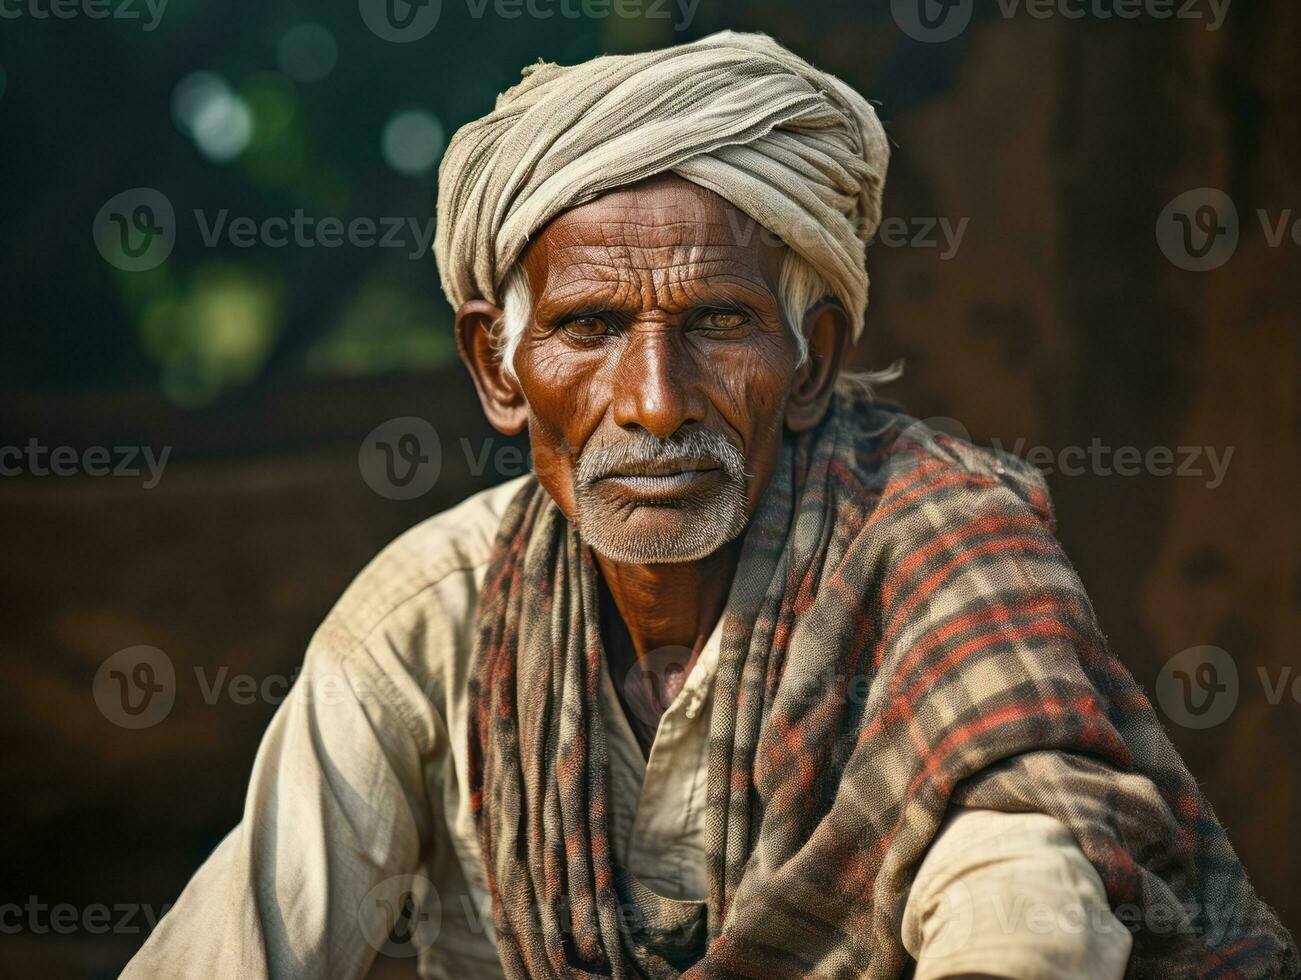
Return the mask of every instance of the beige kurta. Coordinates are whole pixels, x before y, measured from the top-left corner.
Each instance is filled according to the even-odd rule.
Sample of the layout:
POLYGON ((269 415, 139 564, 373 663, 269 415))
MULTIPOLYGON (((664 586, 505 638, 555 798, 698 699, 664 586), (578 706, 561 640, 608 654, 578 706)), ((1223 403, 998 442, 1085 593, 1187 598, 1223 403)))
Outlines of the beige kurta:
MULTIPOLYGON (((499 977, 479 846, 466 794, 467 684, 473 650, 475 608, 498 523, 521 481, 511 481, 434 517, 398 538, 361 573, 313 637, 296 684, 272 720, 254 763, 242 822, 216 848, 123 974, 127 979, 192 976, 238 979, 363 976, 409 895, 418 908, 412 928, 422 978, 499 977)), ((901 937, 924 979, 977 971, 1018 978, 1120 977, 1127 960, 1131 937, 1110 913, 1100 879, 1061 823, 1045 815, 956 810, 921 865, 905 909, 901 937)), ((704 826, 708 720, 721 630, 716 629, 660 723, 648 759, 641 752, 606 672, 602 697, 610 734, 612 845, 621 864, 666 898, 688 901, 706 897, 704 826)))

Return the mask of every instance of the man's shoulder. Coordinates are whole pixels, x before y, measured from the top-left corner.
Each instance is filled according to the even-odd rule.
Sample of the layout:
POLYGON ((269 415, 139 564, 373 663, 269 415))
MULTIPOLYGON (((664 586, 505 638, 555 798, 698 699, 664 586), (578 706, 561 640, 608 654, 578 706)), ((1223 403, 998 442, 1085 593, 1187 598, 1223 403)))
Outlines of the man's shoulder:
POLYGON ((1000 449, 977 445, 959 422, 945 418, 917 419, 888 404, 877 404, 871 408, 873 435, 879 439, 872 452, 877 461, 877 478, 883 498, 902 497, 916 501, 920 506, 969 509, 978 504, 1002 510, 1029 507, 1050 529, 1056 526, 1052 503, 1045 479, 1038 469, 1016 455, 1000 449))
POLYGON ((475 494, 455 506, 423 520, 396 537, 365 566, 342 595, 321 629, 361 642, 411 604, 426 600, 428 615, 462 618, 473 610, 482 573, 489 561, 502 516, 529 476, 523 476, 475 494))
POLYGON ((420 577, 431 585, 450 574, 485 564, 490 557, 500 523, 506 511, 521 489, 533 477, 526 475, 473 494, 454 506, 429 517, 405 531, 381 551, 363 573, 373 570, 380 572, 388 561, 396 559, 404 568, 413 561, 420 577))

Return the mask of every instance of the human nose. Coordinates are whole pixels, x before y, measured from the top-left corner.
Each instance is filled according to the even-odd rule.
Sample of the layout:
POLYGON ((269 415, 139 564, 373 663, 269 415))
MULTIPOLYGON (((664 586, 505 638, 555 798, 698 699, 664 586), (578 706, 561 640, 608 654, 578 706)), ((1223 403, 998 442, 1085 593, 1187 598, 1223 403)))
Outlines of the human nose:
POLYGON ((634 331, 623 351, 616 372, 614 407, 614 421, 623 428, 641 428, 657 438, 668 438, 688 423, 704 421, 705 403, 696 383, 695 367, 689 355, 681 349, 679 339, 667 332, 639 335, 634 331))

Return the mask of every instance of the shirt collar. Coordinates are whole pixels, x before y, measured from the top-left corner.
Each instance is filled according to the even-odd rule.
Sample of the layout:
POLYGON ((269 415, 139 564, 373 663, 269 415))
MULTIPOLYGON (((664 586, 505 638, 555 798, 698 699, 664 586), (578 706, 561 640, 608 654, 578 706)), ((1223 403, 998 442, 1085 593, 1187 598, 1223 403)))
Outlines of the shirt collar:
POLYGON ((694 720, 699 714, 709 697, 717 667, 721 644, 724 613, 719 619, 705 643, 682 688, 665 713, 681 711, 688 720, 694 720))

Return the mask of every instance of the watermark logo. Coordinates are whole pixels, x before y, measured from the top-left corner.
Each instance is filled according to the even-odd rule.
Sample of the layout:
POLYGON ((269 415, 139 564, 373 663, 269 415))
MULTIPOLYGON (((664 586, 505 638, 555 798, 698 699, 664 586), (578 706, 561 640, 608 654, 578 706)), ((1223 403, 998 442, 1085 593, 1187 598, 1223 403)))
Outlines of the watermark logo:
POLYGON ((94 219, 92 233, 97 248, 104 259, 115 267, 128 272, 146 271, 155 268, 168 258, 174 246, 176 237, 176 223, 174 211, 168 198, 155 188, 139 187, 119 193, 104 204, 94 219))
MULTIPOLYGON (((232 215, 227 207, 212 212, 200 208, 190 211, 203 247, 214 248, 224 245, 235 248, 337 248, 347 246, 358 248, 404 249, 409 259, 418 260, 430 255, 435 231, 435 219, 412 216, 357 217, 311 216, 300 208, 289 214, 265 216, 232 215)), ((153 188, 137 188, 114 196, 97 212, 92 231, 96 245, 104 259, 117 268, 130 272, 147 271, 163 263, 172 253, 179 229, 174 209, 168 197, 153 188)))
POLYGON ((365 438, 359 451, 358 463, 363 479, 377 494, 391 500, 411 500, 429 492, 438 480, 442 464, 441 442, 434 426, 424 419, 409 416, 392 419, 378 426, 365 438))
POLYGON ((398 958, 407 958, 418 955, 432 946, 441 932, 442 916, 441 902, 434 884, 424 876, 408 874, 387 878, 368 891, 359 905, 357 912, 360 930, 369 945, 383 955, 398 958))
POLYGON ((1179 268, 1197 272, 1213 270, 1227 263, 1237 249, 1239 235, 1239 218, 1236 206, 1226 193, 1215 188, 1203 187, 1184 192, 1168 203, 1157 219, 1156 228, 1157 241, 1166 258, 1179 268))
POLYGON ((932 938, 925 944, 928 964, 943 966, 945 959, 962 953, 970 941, 974 924, 975 900, 968 885, 950 873, 922 870, 917 874, 908 890, 899 895, 900 903, 907 903, 913 895, 926 897, 926 929, 932 938))
POLYGON ((1239 695, 1239 677, 1236 663, 1228 652, 1216 646, 1197 646, 1182 651, 1167 661, 1157 678, 1155 690, 1158 702, 1168 718, 1187 729, 1204 729, 1214 727, 1225 722, 1236 706, 1239 695))
POLYGON ((93 697, 101 713, 112 723, 126 729, 141 729, 151 727, 165 719, 172 709, 176 692, 175 670, 171 660, 162 650, 152 646, 140 645, 126 648, 113 654, 98 669, 93 684, 93 697))
POLYGON ((895 466, 904 466, 910 473, 916 473, 934 459, 935 453, 944 454, 952 451, 945 437, 971 445, 972 440, 967 428, 959 421, 949 417, 936 415, 921 419, 911 419, 900 432, 893 445, 892 455, 895 466))
POLYGON ((972 16, 974 0, 892 0, 891 11, 897 25, 905 33, 916 40, 931 43, 939 43, 953 39, 963 32, 969 24, 972 16))
POLYGON ((395 43, 410 43, 426 37, 437 25, 441 15, 442 0, 359 0, 359 9, 362 20, 375 35, 383 40, 395 43))
POLYGON ((914 439, 921 438, 920 432, 928 429, 966 443, 972 443, 971 435, 963 423, 956 419, 944 416, 931 416, 913 423, 906 432, 911 432, 914 439), (921 430, 913 430, 917 426, 921 426, 921 430))
MULTIPOLYGON (((1233 257, 1239 243, 1240 223, 1238 208, 1227 194, 1217 188, 1203 187, 1184 192, 1168 203, 1157 219, 1156 237, 1162 251, 1172 264, 1187 271, 1202 272, 1220 268, 1233 257)), ((1294 216, 1293 208, 1275 210, 1256 208, 1254 213, 1259 224, 1266 247, 1273 249, 1289 245, 1301 246, 1301 217, 1294 216)))
POLYGON ((619 685, 627 711, 643 724, 653 729, 658 725, 662 712, 672 704, 684 687, 693 650, 687 646, 669 645, 648 651, 630 666, 619 685))
MULTIPOLYGON (((441 477, 444 461, 444 453, 439 435, 431 423, 418 417, 405 417, 390 420, 377 427, 363 441, 359 454, 359 465, 365 482, 380 495, 393 500, 413 499, 430 491, 441 477)), ((510 479, 534 472, 534 461, 530 450, 512 440, 489 437, 482 441, 461 436, 447 451, 455 466, 462 466, 471 477, 482 478, 489 474, 501 479, 510 479)))

